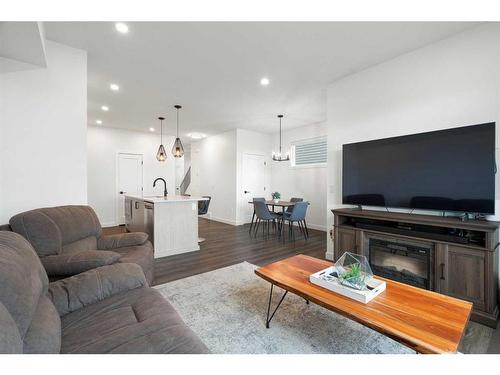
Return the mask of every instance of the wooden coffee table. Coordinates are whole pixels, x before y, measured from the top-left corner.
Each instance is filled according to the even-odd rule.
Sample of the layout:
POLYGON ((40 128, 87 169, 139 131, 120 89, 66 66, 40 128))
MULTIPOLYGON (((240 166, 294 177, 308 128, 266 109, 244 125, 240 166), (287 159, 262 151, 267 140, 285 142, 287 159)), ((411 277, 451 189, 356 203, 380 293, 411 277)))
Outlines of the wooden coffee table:
POLYGON ((386 290, 369 303, 364 304, 338 294, 313 284, 309 280, 310 275, 330 266, 331 262, 303 255, 298 255, 258 268, 254 273, 271 283, 271 289, 268 306, 266 322, 267 327, 288 292, 293 293, 305 299, 342 315, 383 334, 405 345, 419 353, 455 353, 461 340, 469 320, 472 307, 471 303, 383 278, 377 277, 386 281, 387 285, 386 290), (270 316, 272 296, 274 285, 286 291, 270 316))

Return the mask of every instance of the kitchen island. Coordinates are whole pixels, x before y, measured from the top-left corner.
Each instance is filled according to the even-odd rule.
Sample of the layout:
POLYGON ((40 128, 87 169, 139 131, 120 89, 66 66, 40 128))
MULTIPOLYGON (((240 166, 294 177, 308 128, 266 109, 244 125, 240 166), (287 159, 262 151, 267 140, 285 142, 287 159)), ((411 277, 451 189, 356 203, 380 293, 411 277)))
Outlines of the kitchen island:
POLYGON ((166 197, 162 196, 145 196, 125 195, 125 219, 126 229, 131 232, 135 232, 139 231, 146 232, 154 246, 154 257, 158 258, 188 252, 199 250, 198 237, 198 201, 207 199, 208 198, 174 195, 168 194, 166 197))

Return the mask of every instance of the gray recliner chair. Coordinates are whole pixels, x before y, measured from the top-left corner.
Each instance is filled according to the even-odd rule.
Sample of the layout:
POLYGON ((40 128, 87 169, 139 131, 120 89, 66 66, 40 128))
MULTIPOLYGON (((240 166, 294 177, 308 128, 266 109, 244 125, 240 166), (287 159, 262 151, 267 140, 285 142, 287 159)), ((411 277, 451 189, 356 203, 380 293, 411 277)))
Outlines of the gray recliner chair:
POLYGON ((127 233, 104 236, 97 216, 92 208, 88 206, 61 206, 59 207, 41 208, 17 214, 10 219, 10 225, 12 230, 26 238, 34 248, 51 280, 54 280, 74 275, 101 266, 117 263, 135 263, 141 266, 150 285, 153 280, 153 273, 154 251, 146 233, 127 233))
POLYGON ((175 310, 157 290, 148 287, 144 274, 137 264, 120 263, 101 267, 49 284, 47 275, 38 257, 29 242, 21 236, 12 232, 0 231, 0 353, 205 353, 209 352, 201 340, 187 327, 175 310))

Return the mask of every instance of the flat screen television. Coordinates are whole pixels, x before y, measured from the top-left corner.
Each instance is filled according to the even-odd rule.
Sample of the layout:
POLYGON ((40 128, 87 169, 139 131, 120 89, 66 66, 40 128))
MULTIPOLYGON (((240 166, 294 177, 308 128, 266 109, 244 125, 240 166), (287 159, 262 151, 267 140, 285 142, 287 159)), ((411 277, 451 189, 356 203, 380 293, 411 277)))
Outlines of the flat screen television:
POLYGON ((487 214, 494 214, 495 192, 495 123, 482 124, 404 136, 347 144, 343 144, 343 175, 342 184, 343 204, 446 211, 452 211, 487 214))

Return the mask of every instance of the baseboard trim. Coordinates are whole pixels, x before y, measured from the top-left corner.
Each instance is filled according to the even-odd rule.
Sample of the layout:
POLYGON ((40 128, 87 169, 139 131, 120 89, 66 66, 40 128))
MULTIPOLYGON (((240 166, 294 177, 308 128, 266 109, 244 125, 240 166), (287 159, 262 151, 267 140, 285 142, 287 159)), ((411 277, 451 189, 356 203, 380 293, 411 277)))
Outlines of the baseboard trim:
MULTIPOLYGON (((235 220, 231 220, 214 216, 208 213, 208 217, 202 216, 207 219, 216 221, 231 225, 236 226, 247 224, 250 224, 250 221, 241 220, 237 221, 235 220)), ((307 223, 308 228, 320 231, 327 232, 326 227, 326 226, 309 223, 307 223)), ((299 224, 295 223, 293 224, 296 226, 299 224)))
POLYGON ((122 224, 118 224, 115 222, 108 222, 106 223, 101 223, 101 226, 104 228, 113 227, 121 225, 122 224))
POLYGON ((236 221, 232 220, 230 220, 218 217, 211 215, 210 216, 206 218, 206 219, 215 221, 220 222, 231 225, 236 226, 239 224, 236 221))
POLYGON ((327 232, 326 226, 322 225, 313 224, 309 223, 308 224, 306 220, 307 227, 313 229, 320 231, 327 232))

